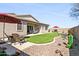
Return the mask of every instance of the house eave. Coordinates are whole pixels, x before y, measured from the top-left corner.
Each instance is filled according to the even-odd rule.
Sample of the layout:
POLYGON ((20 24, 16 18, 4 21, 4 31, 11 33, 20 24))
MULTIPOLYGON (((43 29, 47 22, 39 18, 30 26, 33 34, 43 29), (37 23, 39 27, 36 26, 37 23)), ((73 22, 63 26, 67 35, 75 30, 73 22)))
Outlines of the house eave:
MULTIPOLYGON (((35 22, 40 22, 36 18, 29 14, 29 15, 16 15, 18 18, 23 19, 21 17, 32 17, 35 20, 35 22)), ((24 19, 24 20, 27 20, 28 21, 27 19, 24 19)), ((30 20, 29 21, 30 21, 30 20)))
POLYGON ((38 24, 49 26, 49 25, 44 23, 40 23, 38 24))

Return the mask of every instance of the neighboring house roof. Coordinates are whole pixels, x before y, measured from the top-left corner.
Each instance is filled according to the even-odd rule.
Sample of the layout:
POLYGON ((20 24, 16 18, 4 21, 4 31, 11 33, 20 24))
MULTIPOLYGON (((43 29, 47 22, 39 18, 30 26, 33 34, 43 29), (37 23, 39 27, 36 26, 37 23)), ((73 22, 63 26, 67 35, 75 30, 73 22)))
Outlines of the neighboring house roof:
POLYGON ((54 26, 53 28, 60 28, 58 26, 54 26))

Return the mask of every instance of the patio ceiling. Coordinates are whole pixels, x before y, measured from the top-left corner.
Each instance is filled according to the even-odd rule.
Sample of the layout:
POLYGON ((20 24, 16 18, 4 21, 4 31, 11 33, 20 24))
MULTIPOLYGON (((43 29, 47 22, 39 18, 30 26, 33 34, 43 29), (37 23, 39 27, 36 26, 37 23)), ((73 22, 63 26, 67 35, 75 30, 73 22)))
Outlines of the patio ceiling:
POLYGON ((14 16, 9 14, 1 13, 0 14, 0 22, 11 23, 21 23, 21 20, 14 16))

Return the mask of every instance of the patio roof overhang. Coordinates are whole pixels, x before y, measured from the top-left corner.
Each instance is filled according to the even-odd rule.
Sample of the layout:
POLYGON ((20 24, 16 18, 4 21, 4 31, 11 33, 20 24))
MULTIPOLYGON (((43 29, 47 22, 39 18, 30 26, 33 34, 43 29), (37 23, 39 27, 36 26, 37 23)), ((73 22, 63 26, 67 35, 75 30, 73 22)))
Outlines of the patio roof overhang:
POLYGON ((21 23, 21 20, 16 17, 9 14, 4 13, 0 13, 0 22, 11 23, 21 23))

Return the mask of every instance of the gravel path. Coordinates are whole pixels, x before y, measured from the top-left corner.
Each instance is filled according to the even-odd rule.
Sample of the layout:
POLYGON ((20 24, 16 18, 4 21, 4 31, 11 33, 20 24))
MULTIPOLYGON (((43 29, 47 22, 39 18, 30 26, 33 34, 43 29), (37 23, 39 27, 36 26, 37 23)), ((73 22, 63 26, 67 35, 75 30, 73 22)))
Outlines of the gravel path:
POLYGON ((65 47, 66 46, 62 43, 65 41, 66 42, 64 39, 63 41, 61 37, 60 37, 56 39, 54 43, 51 43, 47 45, 34 45, 27 48, 23 49, 23 53, 24 52, 32 56, 60 56, 60 53, 57 53, 54 51, 59 50, 63 56, 68 56, 69 54, 69 49, 65 47))

